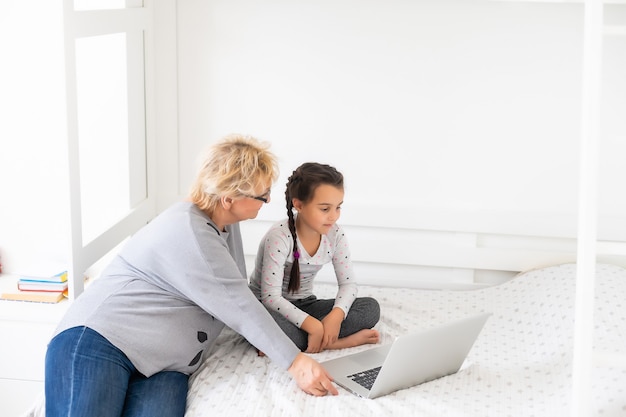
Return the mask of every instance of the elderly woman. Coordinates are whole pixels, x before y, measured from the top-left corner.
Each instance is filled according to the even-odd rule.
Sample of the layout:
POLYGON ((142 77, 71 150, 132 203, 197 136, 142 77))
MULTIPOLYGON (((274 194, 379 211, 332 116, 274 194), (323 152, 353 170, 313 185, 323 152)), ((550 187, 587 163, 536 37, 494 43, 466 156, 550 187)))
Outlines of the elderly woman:
POLYGON ((242 243, 238 222, 256 217, 260 208, 270 199, 270 187, 278 176, 276 159, 266 145, 252 138, 233 135, 212 146, 199 171, 188 201, 176 203, 135 234, 103 272, 80 297, 73 302, 54 334, 47 351, 45 380, 46 416, 184 416, 189 378, 206 358, 206 354, 225 325, 238 332, 280 366, 288 370, 302 390, 313 395, 338 394, 330 377, 319 363, 302 353, 284 333, 248 288, 242 243))

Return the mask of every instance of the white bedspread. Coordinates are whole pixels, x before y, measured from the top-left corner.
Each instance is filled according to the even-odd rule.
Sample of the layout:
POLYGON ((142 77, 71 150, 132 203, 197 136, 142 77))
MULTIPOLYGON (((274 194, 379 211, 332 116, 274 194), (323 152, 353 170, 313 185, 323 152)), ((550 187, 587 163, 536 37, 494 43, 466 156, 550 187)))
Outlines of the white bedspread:
MULTIPOLYGON (((525 416, 568 416, 572 396, 571 371, 576 266, 569 264, 524 273, 504 284, 480 290, 466 291, 443 291, 369 287, 360 286, 359 296, 368 295, 378 299, 382 307, 382 318, 376 328, 382 333, 382 343, 390 343, 394 337, 410 331, 435 325, 476 312, 493 312, 461 370, 456 374, 373 400, 361 399, 340 388, 340 396, 319 398, 307 395, 299 390, 286 371, 279 369, 267 358, 257 356, 255 349, 229 328, 220 336, 213 354, 191 379, 186 417, 233 416, 405 416, 525 416)), ((626 355, 626 270, 615 266, 597 265, 595 324, 595 349, 626 355)), ((626 370, 622 368, 594 368, 592 394, 595 416, 626 416, 626 370)), ((368 347, 364 346, 343 351, 330 351, 312 355, 320 361, 368 347)), ((317 296, 334 296, 334 287, 320 284, 316 289, 317 296)))
MULTIPOLYGON (((572 263, 524 273, 501 285, 475 291, 440 291, 390 288, 360 287, 360 295, 371 295, 381 302, 382 317, 377 327, 382 335, 382 343, 390 343, 396 336, 410 331, 435 325, 476 312, 493 312, 459 373, 372 400, 361 399, 340 388, 340 396, 312 397, 300 391, 287 372, 277 368, 267 357, 258 357, 254 348, 229 328, 224 331, 208 359, 191 379, 186 417, 245 416, 306 416, 323 417, 334 416, 519 417, 564 417, 570 415, 574 304, 576 267, 572 263)), ((615 266, 598 265, 596 282, 595 329, 595 349, 626 355, 626 270, 615 266)), ((595 367, 591 381, 594 417, 626 416, 626 369, 595 367)), ((320 361, 368 347, 364 346, 343 351, 329 351, 314 355, 320 361)), ((333 296, 334 287, 321 284, 316 290, 318 296, 333 296)), ((26 416, 42 416, 43 399, 26 416)))

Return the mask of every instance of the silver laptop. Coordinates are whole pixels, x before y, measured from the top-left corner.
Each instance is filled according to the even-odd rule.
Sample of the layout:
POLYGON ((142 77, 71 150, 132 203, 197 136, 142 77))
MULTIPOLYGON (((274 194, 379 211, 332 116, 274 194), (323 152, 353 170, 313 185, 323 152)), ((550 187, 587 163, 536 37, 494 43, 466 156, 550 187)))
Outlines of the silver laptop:
POLYGON ((374 398, 455 373, 460 369, 470 350, 491 313, 482 313, 410 334, 399 337, 392 343, 323 362, 321 363, 333 377, 336 383, 354 394, 366 398, 374 398))

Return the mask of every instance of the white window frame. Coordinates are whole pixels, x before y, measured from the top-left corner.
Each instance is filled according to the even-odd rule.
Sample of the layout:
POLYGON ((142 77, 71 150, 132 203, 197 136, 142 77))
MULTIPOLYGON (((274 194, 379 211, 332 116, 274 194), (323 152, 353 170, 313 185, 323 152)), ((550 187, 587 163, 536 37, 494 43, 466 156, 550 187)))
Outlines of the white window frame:
POLYGON ((83 292, 85 271, 128 237, 151 220, 156 212, 154 107, 154 72, 152 64, 154 51, 153 34, 153 0, 144 0, 143 7, 109 10, 75 11, 73 0, 64 0, 64 23, 67 107, 68 151, 71 228, 71 259, 69 271, 69 297, 71 301, 83 292), (131 208, 125 216, 86 244, 83 240, 83 216, 81 204, 81 194, 77 102, 77 84, 75 43, 78 38, 123 33, 135 42, 128 42, 129 127, 130 193, 131 208), (143 42, 136 42, 136 36, 143 36, 143 42), (133 50, 134 45, 141 45, 139 50, 133 50), (143 86, 139 93, 134 87, 143 86), (144 68, 137 72, 137 64, 144 68), (138 186, 139 181, 147 183, 138 186))

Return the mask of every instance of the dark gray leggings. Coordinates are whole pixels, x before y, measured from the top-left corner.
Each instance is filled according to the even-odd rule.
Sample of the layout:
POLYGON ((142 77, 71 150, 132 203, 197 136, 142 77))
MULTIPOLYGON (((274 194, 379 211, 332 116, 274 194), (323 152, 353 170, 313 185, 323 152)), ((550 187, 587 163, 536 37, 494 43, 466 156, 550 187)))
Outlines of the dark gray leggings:
MULTIPOLYGON (((345 337, 364 329, 372 329, 380 319, 380 310, 379 303, 374 298, 368 297, 359 297, 353 303, 345 320, 343 321, 340 329, 339 338, 345 337)), ((318 320, 321 320, 333 310, 335 299, 319 299, 314 295, 301 300, 291 301, 295 306, 318 320)), ((302 351, 306 350, 308 343, 308 333, 296 326, 279 313, 269 310, 271 315, 286 334, 302 351)))

